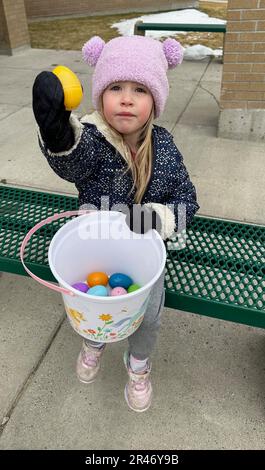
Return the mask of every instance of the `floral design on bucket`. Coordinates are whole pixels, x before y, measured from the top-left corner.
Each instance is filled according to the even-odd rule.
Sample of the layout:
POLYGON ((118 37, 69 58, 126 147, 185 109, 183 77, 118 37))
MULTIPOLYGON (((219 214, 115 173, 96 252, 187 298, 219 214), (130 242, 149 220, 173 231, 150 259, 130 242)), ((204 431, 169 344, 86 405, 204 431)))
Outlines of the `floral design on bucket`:
POLYGON ((115 323, 113 321, 111 315, 107 314, 103 314, 98 317, 104 322, 104 326, 100 327, 99 326, 95 329, 83 329, 82 332, 86 334, 89 339, 103 341, 115 341, 123 338, 134 332, 140 325, 142 321, 144 316, 142 313, 140 317, 138 316, 141 311, 132 317, 127 317, 115 323), (108 326, 112 324, 112 327, 108 326))
POLYGON ((101 320, 105 322, 105 324, 108 324, 113 322, 112 319, 112 315, 108 314, 101 314, 99 317, 101 320))
POLYGON ((80 334, 88 339, 105 342, 114 342, 125 338, 134 332, 140 325, 143 320, 149 297, 148 297, 138 311, 133 315, 129 315, 127 308, 123 307, 120 312, 124 315, 125 311, 128 315, 117 321, 113 321, 113 315, 108 313, 103 313, 96 315, 102 324, 100 326, 96 325, 92 328, 85 328, 85 324, 87 323, 85 314, 66 306, 66 310, 70 321, 74 329, 80 334))

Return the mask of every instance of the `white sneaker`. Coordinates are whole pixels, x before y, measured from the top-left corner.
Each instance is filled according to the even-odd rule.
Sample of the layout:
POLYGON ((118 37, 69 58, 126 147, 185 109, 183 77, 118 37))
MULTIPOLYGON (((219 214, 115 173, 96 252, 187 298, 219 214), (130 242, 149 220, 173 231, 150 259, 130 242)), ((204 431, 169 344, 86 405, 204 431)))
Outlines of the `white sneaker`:
POLYGON ((124 354, 124 363, 127 370, 129 376, 129 380, 125 387, 124 393, 125 395, 125 399, 129 407, 134 411, 139 412, 143 412, 147 410, 150 406, 152 401, 152 386, 150 378, 151 367, 151 363, 148 361, 146 368, 143 372, 134 373, 132 370, 129 363, 129 355, 127 350, 124 354))
POLYGON ((85 383, 92 383, 95 379, 97 375, 100 368, 100 360, 103 353, 106 345, 100 348, 94 347, 83 341, 82 347, 77 360, 76 369, 77 376, 80 382, 85 383))

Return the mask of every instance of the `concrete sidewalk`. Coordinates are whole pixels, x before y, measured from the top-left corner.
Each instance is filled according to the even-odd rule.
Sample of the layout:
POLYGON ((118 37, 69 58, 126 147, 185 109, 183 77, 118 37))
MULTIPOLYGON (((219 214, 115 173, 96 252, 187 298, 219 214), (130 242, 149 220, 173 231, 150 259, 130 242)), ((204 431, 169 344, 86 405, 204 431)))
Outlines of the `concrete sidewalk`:
MULTIPOLYGON (((0 279, 1 314, 0 319, 0 345, 1 367, 0 392, 0 449, 234 449, 264 449, 265 435, 264 425, 265 377, 264 371, 265 339, 263 330, 235 324, 165 308, 158 345, 153 357, 153 371, 154 399, 152 408, 147 413, 137 414, 128 409, 123 397, 126 373, 122 363, 122 354, 127 345, 126 340, 108 346, 97 382, 87 386, 79 383, 75 376, 75 363, 81 342, 66 320, 60 296, 41 287, 31 279, 4 273, 0 279)), ((185 62, 177 69, 169 72, 170 96, 164 115, 158 122, 172 132, 197 190, 201 214, 264 224, 264 203, 265 199, 264 170, 265 159, 264 144, 216 138, 219 108, 218 104, 220 89, 222 66, 218 61, 197 62, 185 62)), ((58 64, 63 64, 73 69, 79 76, 85 89, 85 98, 77 113, 81 115, 91 111, 90 84, 91 69, 82 62, 80 52, 73 51, 36 50, 32 49, 10 57, 0 56, 0 115, 1 183, 60 192, 75 193, 74 185, 62 180, 53 173, 39 150, 31 104, 31 91, 34 78, 42 70, 50 70, 58 64)))

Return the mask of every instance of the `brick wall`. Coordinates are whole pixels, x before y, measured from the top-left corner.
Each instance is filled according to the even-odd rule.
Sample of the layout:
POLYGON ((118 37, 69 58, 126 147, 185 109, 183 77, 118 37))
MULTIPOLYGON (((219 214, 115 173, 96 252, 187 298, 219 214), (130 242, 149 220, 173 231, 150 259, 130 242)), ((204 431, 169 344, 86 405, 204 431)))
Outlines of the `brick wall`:
POLYGON ((29 47, 30 43, 28 29, 27 21, 24 3, 24 0, 18 0, 14 1, 8 0, 0 0, 0 53, 12 53, 19 48, 24 47, 29 47))
POLYGON ((74 15, 105 14, 118 12, 139 11, 150 11, 173 10, 177 8, 184 8, 188 6, 194 6, 198 5, 198 0, 126 0, 101 0, 97 2, 94 0, 42 0, 25 0, 25 5, 28 18, 47 17, 66 15, 74 15))
POLYGON ((265 136, 265 89, 265 0, 228 0, 227 30, 225 43, 223 72, 221 90, 219 134, 225 137, 236 137, 256 140, 265 136))
POLYGON ((7 45, 8 37, 7 31, 7 27, 4 14, 3 5, 1 1, 0 2, 0 44, 2 48, 2 49, 6 49, 7 45))

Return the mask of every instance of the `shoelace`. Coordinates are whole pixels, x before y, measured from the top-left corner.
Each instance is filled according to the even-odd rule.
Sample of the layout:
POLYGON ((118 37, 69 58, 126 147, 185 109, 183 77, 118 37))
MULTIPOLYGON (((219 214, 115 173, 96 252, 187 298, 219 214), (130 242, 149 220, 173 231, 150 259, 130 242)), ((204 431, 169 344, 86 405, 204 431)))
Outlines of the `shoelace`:
POLYGON ((133 383, 132 385, 135 390, 139 392, 144 391, 148 389, 148 379, 143 379, 139 381, 133 381, 133 383))
POLYGON ((88 353, 84 352, 82 354, 82 361, 86 366, 91 367, 96 367, 97 365, 98 360, 96 356, 92 353, 88 353))

